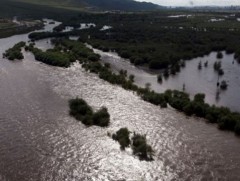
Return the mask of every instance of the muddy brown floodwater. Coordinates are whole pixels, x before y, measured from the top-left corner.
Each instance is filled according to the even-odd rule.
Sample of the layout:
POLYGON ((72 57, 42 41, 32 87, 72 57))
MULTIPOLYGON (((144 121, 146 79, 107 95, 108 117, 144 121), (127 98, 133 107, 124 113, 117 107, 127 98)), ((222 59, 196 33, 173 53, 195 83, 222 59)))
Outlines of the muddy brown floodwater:
MULTIPOLYGON (((129 181, 182 180, 239 180, 240 156, 240 139, 236 137, 232 133, 220 131, 213 125, 205 123, 204 120, 192 117, 190 118, 169 108, 163 109, 143 101, 135 94, 101 80, 95 75, 84 71, 80 64, 76 63, 67 69, 49 66, 35 61, 32 54, 24 52, 25 60, 13 62, 4 59, 0 59, 0 162, 0 180, 19 181, 39 180, 44 181, 68 180, 105 181, 125 180, 129 181), (83 98, 96 109, 106 105, 111 116, 111 125, 107 128, 92 127, 88 128, 75 120, 68 115, 68 100, 77 96, 83 98), (119 144, 107 136, 108 132, 113 133, 122 127, 127 127, 131 130, 147 135, 147 140, 155 151, 154 162, 141 161, 131 153, 131 149, 120 151, 119 144)), ((7 40, 0 40, 1 52, 14 44, 27 37, 27 35, 11 37, 7 40)))

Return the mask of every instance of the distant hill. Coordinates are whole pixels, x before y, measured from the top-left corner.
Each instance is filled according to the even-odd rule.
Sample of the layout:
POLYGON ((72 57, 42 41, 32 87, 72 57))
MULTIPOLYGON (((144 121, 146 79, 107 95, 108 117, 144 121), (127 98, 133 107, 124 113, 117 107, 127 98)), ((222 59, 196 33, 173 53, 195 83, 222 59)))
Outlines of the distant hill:
POLYGON ((147 11, 156 10, 162 7, 151 3, 141 2, 137 2, 133 0, 0 0, 0 18, 17 16, 20 18, 33 18, 37 19, 45 17, 56 19, 67 19, 70 17, 75 16, 79 14, 79 12, 90 11, 120 10, 123 11, 147 11))
POLYGON ((139 2, 132 0, 84 0, 88 5, 102 9, 111 10, 118 10, 135 11, 148 10, 152 10, 160 8, 161 7, 157 5, 152 3, 143 2, 139 2))
POLYGON ((155 10, 160 8, 160 6, 152 3, 144 2, 139 2, 132 0, 10 0, 13 1, 34 4, 42 5, 46 5, 54 7, 62 8, 81 9, 83 8, 86 9, 109 10, 133 11, 144 11, 155 10))

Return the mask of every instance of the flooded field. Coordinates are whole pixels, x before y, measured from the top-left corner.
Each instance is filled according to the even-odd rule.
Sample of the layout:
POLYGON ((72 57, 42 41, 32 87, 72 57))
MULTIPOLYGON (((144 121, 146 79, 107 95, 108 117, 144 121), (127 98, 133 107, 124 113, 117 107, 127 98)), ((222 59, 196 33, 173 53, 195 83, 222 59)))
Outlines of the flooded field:
POLYGON ((206 96, 206 101, 210 104, 214 104, 218 106, 225 106, 229 108, 234 111, 240 111, 240 95, 237 93, 240 92, 240 64, 234 59, 233 54, 228 55, 223 52, 223 59, 220 60, 216 58, 216 52, 214 52, 209 55, 202 57, 196 58, 192 60, 186 61, 186 67, 182 69, 180 73, 177 74, 166 79, 163 78, 162 84, 157 81, 157 76, 163 71, 152 71, 142 67, 138 67, 131 65, 129 61, 121 58, 115 53, 109 52, 105 52, 95 49, 93 50, 102 56, 102 61, 106 63, 110 63, 113 70, 116 72, 120 71, 122 69, 127 70, 129 75, 131 74, 135 76, 135 82, 138 86, 145 87, 146 83, 150 83, 153 90, 160 93, 166 91, 167 89, 180 90, 182 91, 184 86, 186 92, 193 96, 198 93, 204 93, 206 96), (218 74, 214 70, 213 66, 216 61, 221 61, 224 72, 223 76, 218 77, 218 74), (217 85, 218 80, 226 80, 229 86, 227 90, 221 90, 217 85), (202 64, 202 69, 200 70, 197 68, 200 61, 202 64), (204 67, 203 64, 207 61, 208 63, 208 67, 204 67))

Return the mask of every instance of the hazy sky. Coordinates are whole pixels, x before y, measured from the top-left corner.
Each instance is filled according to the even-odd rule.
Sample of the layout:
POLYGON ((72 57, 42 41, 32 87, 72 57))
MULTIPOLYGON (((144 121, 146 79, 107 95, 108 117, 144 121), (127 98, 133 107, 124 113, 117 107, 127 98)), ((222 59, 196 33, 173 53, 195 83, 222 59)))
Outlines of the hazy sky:
POLYGON ((240 0, 138 0, 136 1, 141 1, 152 2, 160 5, 171 6, 194 6, 211 5, 225 6, 236 5, 240 5, 240 0))

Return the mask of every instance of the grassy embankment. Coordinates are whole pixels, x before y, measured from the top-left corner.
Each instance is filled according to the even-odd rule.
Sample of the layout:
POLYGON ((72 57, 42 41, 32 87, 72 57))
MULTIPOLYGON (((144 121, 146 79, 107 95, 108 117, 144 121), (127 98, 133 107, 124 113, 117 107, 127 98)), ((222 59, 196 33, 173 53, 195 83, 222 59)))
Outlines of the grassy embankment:
POLYGON ((33 31, 33 30, 40 29, 44 26, 43 25, 40 21, 27 20, 29 21, 21 21, 21 24, 19 24, 12 22, 12 20, 3 18, 5 19, 0 19, 0 38, 3 38, 18 34, 22 34, 33 31))

